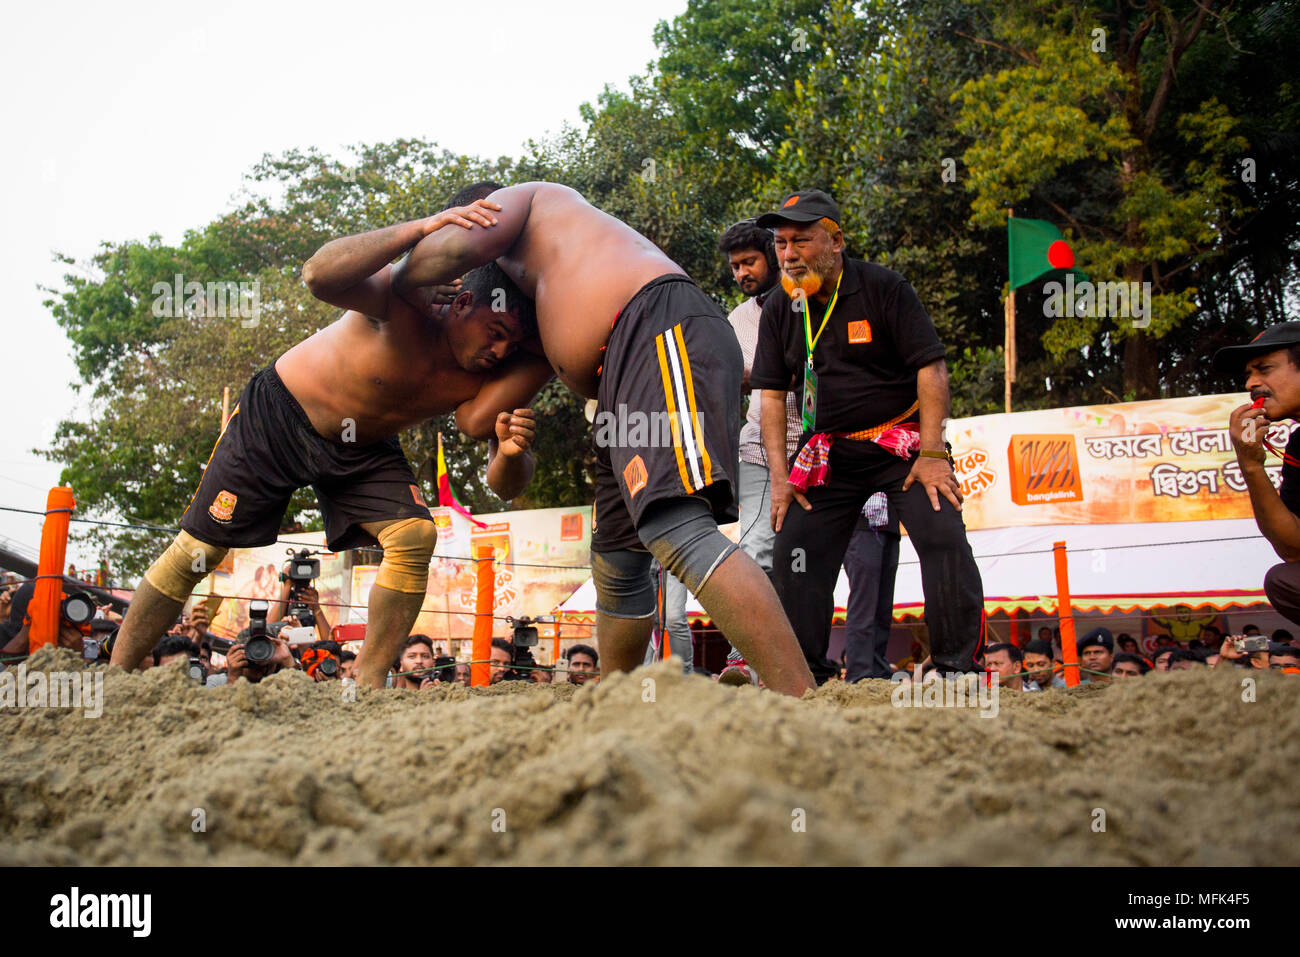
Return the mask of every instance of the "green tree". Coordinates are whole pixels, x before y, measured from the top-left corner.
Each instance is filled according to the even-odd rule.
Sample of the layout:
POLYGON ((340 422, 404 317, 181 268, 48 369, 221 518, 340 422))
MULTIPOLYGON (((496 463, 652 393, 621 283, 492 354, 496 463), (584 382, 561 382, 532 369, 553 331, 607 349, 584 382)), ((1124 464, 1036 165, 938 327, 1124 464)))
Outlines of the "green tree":
POLYGON ((974 140, 963 156, 970 170, 971 224, 991 228, 1004 224, 1007 206, 1021 204, 1020 213, 1053 219, 1070 228, 1079 266, 1095 281, 1150 282, 1153 291, 1149 327, 1135 326, 1131 317, 1104 317, 1097 312, 1057 319, 1042 338, 1056 361, 1081 350, 1103 361, 1122 355, 1122 392, 1127 396, 1152 399, 1160 395, 1159 368, 1153 341, 1168 334, 1197 310, 1196 289, 1185 278, 1196 263, 1212 256, 1243 212, 1236 204, 1228 172, 1247 146, 1231 113, 1213 95, 1180 114, 1168 109, 1183 58, 1210 29, 1224 28, 1229 2, 1063 2, 1059 0, 1014 0, 985 5, 995 11, 992 44, 1015 58, 1010 66, 967 82, 955 96, 962 106, 959 128, 974 140))
MULTIPOLYGON (((489 163, 453 155, 417 140, 359 147, 354 164, 345 164, 311 150, 264 158, 248 176, 244 204, 201 229, 189 231, 178 246, 166 246, 158 239, 107 245, 84 267, 63 258, 71 268, 46 303, 71 341, 81 387, 90 394, 89 416, 59 423, 50 448, 38 452, 63 465, 62 478, 76 490, 82 514, 102 518, 115 515, 146 526, 175 526, 188 503, 219 432, 222 387, 237 395, 249 378, 289 347, 338 318, 338 310, 312 298, 298 278, 302 263, 327 239, 429 214, 469 180, 510 179, 511 161, 489 163), (171 287, 177 274, 185 281, 257 283, 260 312, 257 321, 214 315, 203 302, 178 315, 159 305, 158 288, 171 287)), ((521 504, 574 504, 587 500, 575 479, 575 444, 587 427, 580 410, 560 415, 552 388, 542 396, 538 475, 521 504)), ((465 504, 478 511, 500 510, 502 503, 483 486, 486 446, 462 440, 449 415, 403 434, 403 445, 432 501, 437 431, 443 431, 449 464, 465 504)), ((139 574, 170 536, 167 532, 98 527, 77 537, 103 547, 119 571, 139 574)), ((321 527, 315 495, 308 488, 294 496, 281 528, 286 531, 321 527)))

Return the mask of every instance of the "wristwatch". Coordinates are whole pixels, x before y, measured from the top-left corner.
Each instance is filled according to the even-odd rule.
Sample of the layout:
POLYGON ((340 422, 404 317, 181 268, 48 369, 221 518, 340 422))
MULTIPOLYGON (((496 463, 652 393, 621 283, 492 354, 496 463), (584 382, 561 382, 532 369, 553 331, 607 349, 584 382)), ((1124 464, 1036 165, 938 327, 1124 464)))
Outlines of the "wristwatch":
POLYGON ((949 456, 948 452, 945 450, 935 450, 921 449, 918 453, 919 456, 948 460, 949 456))

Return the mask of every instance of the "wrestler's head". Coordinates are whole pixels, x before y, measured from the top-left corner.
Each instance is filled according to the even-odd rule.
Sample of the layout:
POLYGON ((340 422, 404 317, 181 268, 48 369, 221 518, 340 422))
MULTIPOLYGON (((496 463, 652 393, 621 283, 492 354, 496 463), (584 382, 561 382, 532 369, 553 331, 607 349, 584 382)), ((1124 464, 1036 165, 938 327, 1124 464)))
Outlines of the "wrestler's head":
POLYGON ((837 224, 827 217, 810 223, 783 222, 776 227, 774 240, 776 252, 781 268, 781 282, 788 295, 794 296, 796 290, 801 290, 805 297, 813 297, 833 279, 840 265, 844 247, 843 233, 837 224))
POLYGON ((488 373, 516 349, 521 342, 537 335, 537 327, 534 303, 526 297, 494 262, 471 271, 464 278, 461 291, 451 305, 443 325, 444 332, 458 364, 468 372, 488 373))

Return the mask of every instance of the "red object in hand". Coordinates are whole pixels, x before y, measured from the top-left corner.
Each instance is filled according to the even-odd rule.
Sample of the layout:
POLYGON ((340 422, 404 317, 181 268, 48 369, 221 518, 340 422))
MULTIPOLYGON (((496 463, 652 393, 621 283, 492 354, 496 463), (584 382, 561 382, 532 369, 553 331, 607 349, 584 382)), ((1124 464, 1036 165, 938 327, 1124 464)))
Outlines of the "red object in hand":
POLYGON ((1261 396, 1254 400, 1251 407, 1255 409, 1263 408, 1262 407, 1265 401, 1265 397, 1261 396))

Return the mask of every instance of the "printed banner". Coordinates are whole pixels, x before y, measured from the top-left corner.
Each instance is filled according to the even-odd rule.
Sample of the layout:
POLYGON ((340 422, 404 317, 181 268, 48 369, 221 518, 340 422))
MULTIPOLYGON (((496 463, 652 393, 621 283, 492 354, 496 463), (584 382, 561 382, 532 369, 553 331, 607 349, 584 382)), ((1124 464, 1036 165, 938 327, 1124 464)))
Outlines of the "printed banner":
MULTIPOLYGON (((470 637, 473 630, 476 595, 475 547, 485 545, 493 549, 495 605, 493 635, 504 637, 511 635, 511 627, 504 617, 535 617, 548 614, 590 577, 591 507, 555 508, 476 515, 487 527, 479 528, 451 509, 431 508, 438 528, 438 541, 431 566, 426 600, 412 632, 425 634, 435 641, 470 637)), ((361 566, 352 569, 351 596, 353 622, 365 621, 365 607, 377 567, 361 566)), ((553 629, 540 627, 540 637, 551 637, 553 629)))
MULTIPOLYGON (((947 433, 965 499, 962 516, 969 530, 1030 525, 1109 524, 1252 518, 1249 496, 1228 435, 1227 424, 1232 410, 1248 401, 1243 393, 1001 414, 949 420, 947 433)), ((1296 422, 1278 422, 1266 435, 1277 448, 1284 448, 1296 422)), ((1281 461, 1271 454, 1266 468, 1275 486, 1280 483, 1281 461)))

